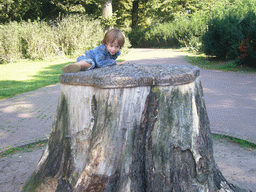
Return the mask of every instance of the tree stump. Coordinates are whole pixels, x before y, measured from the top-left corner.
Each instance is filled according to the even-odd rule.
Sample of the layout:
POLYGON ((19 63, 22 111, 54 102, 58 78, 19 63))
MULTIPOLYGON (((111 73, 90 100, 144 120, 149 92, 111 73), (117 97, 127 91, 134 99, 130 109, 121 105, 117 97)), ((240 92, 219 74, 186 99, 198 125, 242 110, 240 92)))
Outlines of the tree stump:
POLYGON ((52 130, 47 147, 35 171, 23 187, 23 191, 43 191, 76 192, 81 191, 94 192, 161 192, 234 191, 241 190, 228 183, 216 166, 213 155, 212 140, 209 123, 201 83, 198 77, 200 72, 198 67, 191 66, 169 65, 150 65, 128 64, 124 65, 102 68, 84 72, 62 74, 60 78, 61 86, 61 94, 59 100, 58 107, 52 130))

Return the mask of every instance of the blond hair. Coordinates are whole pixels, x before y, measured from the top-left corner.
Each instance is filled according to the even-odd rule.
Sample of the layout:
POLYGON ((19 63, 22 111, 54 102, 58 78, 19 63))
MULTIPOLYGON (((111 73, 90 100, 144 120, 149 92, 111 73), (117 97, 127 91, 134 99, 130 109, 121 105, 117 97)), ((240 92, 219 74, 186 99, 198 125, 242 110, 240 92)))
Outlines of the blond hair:
POLYGON ((113 43, 116 39, 118 42, 118 46, 119 44, 120 48, 122 48, 125 42, 125 40, 124 36, 120 30, 116 28, 112 28, 114 29, 109 29, 111 30, 107 31, 102 42, 102 44, 104 44, 113 43))

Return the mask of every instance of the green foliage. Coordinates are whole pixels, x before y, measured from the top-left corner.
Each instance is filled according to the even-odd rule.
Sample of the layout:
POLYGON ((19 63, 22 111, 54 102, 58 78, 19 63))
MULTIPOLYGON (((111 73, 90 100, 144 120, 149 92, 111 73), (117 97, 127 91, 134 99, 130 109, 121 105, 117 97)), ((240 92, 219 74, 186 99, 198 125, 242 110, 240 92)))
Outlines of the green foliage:
POLYGON ((172 24, 157 24, 159 25, 149 27, 144 29, 145 28, 137 28, 131 31, 128 35, 129 38, 133 47, 147 48, 150 47, 175 47, 179 46, 179 42, 177 38, 175 36, 174 31, 172 27, 172 24))
POLYGON ((23 20, 27 21, 29 19, 33 21, 39 18, 42 20, 56 19, 60 14, 64 16, 71 14, 77 13, 82 14, 92 14, 96 17, 100 16, 102 12, 102 5, 105 0, 47 0, 0 0, 0 23, 4 23, 12 21, 17 21, 19 22, 23 20))
POLYGON ((113 13, 112 17, 108 17, 102 16, 98 17, 101 19, 101 24, 103 25, 104 29, 108 29, 113 27, 116 26, 117 20, 121 18, 119 17, 117 17, 117 12, 113 13))
POLYGON ((120 28, 124 29, 128 29, 130 27, 131 23, 131 17, 132 1, 130 0, 112 0, 113 12, 116 13, 116 18, 119 18, 116 21, 116 25, 120 28))
POLYGON ((200 38, 206 30, 206 24, 200 14, 199 14, 194 17, 190 17, 181 15, 177 17, 175 21, 167 23, 159 24, 154 25, 147 28, 139 28, 132 30, 129 34, 129 38, 133 47, 188 47, 192 47, 199 50, 200 44, 200 38))
POLYGON ((199 12, 189 16, 179 15, 174 22, 172 22, 173 27, 175 30, 175 35, 179 42, 181 47, 188 47, 198 51, 199 49, 200 51, 201 41, 201 37, 206 31, 206 22, 205 15, 199 12))
POLYGON ((71 15, 61 20, 57 20, 57 23, 52 28, 57 35, 56 39, 59 47, 58 47, 62 54, 68 55, 72 55, 76 56, 79 55, 87 50, 91 49, 99 45, 103 38, 104 34, 102 27, 100 23, 100 20, 94 20, 87 16, 75 15, 71 15))
POLYGON ((244 37, 240 29, 240 26, 239 17, 236 15, 229 14, 229 15, 224 16, 224 18, 220 18, 218 17, 211 20, 208 25, 208 29, 206 33, 204 34, 202 38, 203 44, 203 48, 202 48, 205 54, 209 55, 216 56, 221 59, 236 59, 239 53, 239 46, 244 37))
POLYGON ((0 63, 12 62, 24 58, 35 59, 39 59, 56 56, 78 56, 86 51, 99 45, 103 38, 104 33, 99 20, 94 20, 87 16, 75 15, 70 15, 70 16, 47 23, 43 21, 32 21, 16 23, 18 22, 11 22, 5 25, 0 25, 0 63))
POLYGON ((23 22, 19 23, 19 31, 18 38, 20 39, 20 43, 19 41, 21 56, 24 58, 35 59, 39 59, 55 55, 59 53, 57 49, 56 50, 57 45, 55 41, 56 35, 47 24, 48 23, 37 21, 32 22, 28 21, 30 22, 23 22))
POLYGON ((256 0, 207 0, 203 1, 199 0, 138 0, 138 14, 138 28, 131 30, 131 24, 133 5, 134 0, 112 0, 114 14, 111 19, 101 19, 102 11, 105 0, 34 0, 0 0, 0 23, 16 20, 21 23, 8 23, 7 26, 1 25, 0 30, 0 62, 4 62, 13 61, 20 58, 42 58, 53 55, 75 55, 95 46, 101 40, 92 40, 96 36, 100 39, 103 31, 99 21, 95 20, 95 26, 92 24, 94 20, 87 18, 84 24, 80 16, 67 19, 66 15, 72 13, 85 13, 93 15, 94 18, 99 18, 104 29, 114 26, 119 28, 125 32, 130 37, 133 47, 189 47, 196 51, 201 50, 202 38, 204 39, 203 50, 208 54, 227 59, 238 59, 242 63, 249 63, 256 57, 254 47, 255 38, 254 23, 254 15, 248 16, 242 27, 241 22, 248 12, 256 10, 256 0), (46 24, 45 20, 51 20, 46 24), (203 35, 206 31, 208 26, 207 34, 203 35), (28 23, 21 20, 29 21, 28 23), (74 25, 70 25, 71 21, 74 25))
POLYGON ((201 2, 198 0, 157 0, 149 2, 150 5, 148 6, 152 5, 150 11, 154 21, 158 22, 156 23, 170 22, 174 20, 175 20, 176 16, 180 14, 185 15, 189 13, 190 14, 194 13, 200 6, 201 2))
POLYGON ((43 5, 43 2, 39 0, 0 0, 0 23, 4 23, 10 21, 20 21, 23 19, 27 19, 31 18, 35 19, 41 14, 43 5))
POLYGON ((16 59, 21 57, 22 55, 21 51, 20 53, 19 34, 19 30, 18 23, 14 22, 7 25, 0 25, 0 63, 13 61, 16 59))
MULTIPOLYGON (((202 9, 202 1, 198 0, 182 0, 184 1, 176 0, 140 0, 138 10, 138 26, 141 28, 146 28, 152 25, 161 23, 170 22, 174 21, 179 14, 186 15, 190 15, 197 12, 198 10, 202 9)), ((113 0, 113 8, 114 12, 117 12, 117 17, 119 18, 117 21, 117 25, 122 28, 126 28, 131 26, 131 21, 132 15, 131 17, 133 2, 133 0, 113 0)))
POLYGON ((221 59, 236 60, 236 63, 246 65, 252 67, 256 67, 256 42, 256 16, 254 11, 256 7, 255 0, 251 0, 247 1, 239 1, 235 4, 231 4, 228 9, 224 9, 224 8, 213 11, 213 18, 209 20, 208 24, 208 28, 207 32, 203 35, 202 40, 202 49, 204 53, 211 56, 215 56, 221 59))
POLYGON ((241 30, 244 36, 244 40, 242 42, 239 47, 240 55, 239 57, 238 55, 239 61, 242 65, 243 64, 249 65, 248 66, 256 68, 256 15, 254 12, 250 11, 241 22, 241 30))

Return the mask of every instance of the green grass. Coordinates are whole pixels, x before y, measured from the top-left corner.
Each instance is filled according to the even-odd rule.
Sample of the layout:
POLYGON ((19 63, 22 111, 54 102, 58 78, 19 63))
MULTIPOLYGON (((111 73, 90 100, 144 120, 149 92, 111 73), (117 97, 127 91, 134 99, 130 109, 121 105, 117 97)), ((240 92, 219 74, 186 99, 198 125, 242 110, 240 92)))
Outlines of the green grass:
MULTIPOLYGON (((0 64, 0 99, 12 97, 18 94, 35 90, 45 86, 55 84, 59 82, 59 78, 62 72, 62 67, 67 64, 75 62, 75 59, 68 59, 64 61, 24 61, 13 63, 4 64, 0 64)), ((117 60, 118 61, 122 61, 125 59, 117 60)))
POLYGON ((48 141, 49 140, 44 140, 46 141, 37 141, 37 142, 25 145, 12 148, 8 149, 5 151, 0 153, 0 158, 7 157, 5 156, 16 154, 14 153, 21 152, 31 152, 34 150, 32 149, 38 148, 36 149, 40 148, 44 148, 46 145, 48 141))
POLYGON ((250 148, 256 149, 256 144, 253 143, 245 140, 229 136, 216 134, 212 134, 213 138, 214 139, 216 140, 221 139, 223 138, 228 140, 230 142, 236 143, 240 145, 241 147, 250 148))
POLYGON ((68 59, 65 61, 23 61, 15 63, 1 64, 0 67, 0 99, 11 97, 15 95, 35 90, 45 86, 55 84, 59 82, 59 77, 62 72, 62 67, 67 64, 76 61, 74 60, 68 59))
POLYGON ((214 57, 209 57, 203 54, 191 54, 185 57, 185 59, 190 63, 204 69, 209 69, 225 71, 243 72, 252 73, 256 73, 256 69, 254 69, 244 66, 239 66, 234 62, 236 61, 225 61, 219 60, 214 57))

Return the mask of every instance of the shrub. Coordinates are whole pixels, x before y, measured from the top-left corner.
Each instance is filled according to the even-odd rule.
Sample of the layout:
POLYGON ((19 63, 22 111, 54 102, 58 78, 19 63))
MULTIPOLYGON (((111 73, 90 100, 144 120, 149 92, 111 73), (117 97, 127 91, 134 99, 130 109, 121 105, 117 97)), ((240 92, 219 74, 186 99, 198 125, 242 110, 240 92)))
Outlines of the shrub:
POLYGON ((0 25, 0 63, 12 62, 20 58, 22 54, 21 55, 19 44, 19 28, 17 22, 13 22, 7 25, 0 25))
POLYGON ((180 46, 180 41, 176 38, 172 24, 164 23, 166 24, 160 24, 143 29, 139 28, 132 30, 128 35, 129 38, 133 47, 138 47, 143 48, 148 47, 146 48, 155 47, 176 47, 180 46))
POLYGON ((202 40, 203 45, 202 49, 205 54, 218 57, 218 58, 223 59, 236 60, 237 64, 247 65, 251 67, 256 67, 256 16, 254 12, 250 11, 241 17, 241 10, 237 16, 234 12, 230 11, 228 15, 224 15, 223 17, 216 17, 208 22, 208 31, 203 35, 202 40))
POLYGON ((22 58, 36 59, 40 59, 49 57, 60 54, 60 50, 58 48, 55 41, 56 35, 57 34, 53 31, 51 29, 46 22, 41 21, 37 21, 31 22, 30 21, 26 22, 22 21, 24 22, 19 23, 19 27, 20 51, 22 55, 22 58))
POLYGON ((25 22, 23 21, 19 23, 15 22, 11 22, 5 25, 0 25, 0 63, 12 62, 23 58, 32 59, 40 59, 57 56, 77 56, 94 47, 100 44, 104 34, 99 20, 93 20, 87 16, 71 15, 60 20, 52 21, 47 23, 47 22, 37 20, 32 22, 31 21, 25 22))
POLYGON ((190 17, 182 15, 176 18, 174 22, 158 24, 149 27, 144 29, 140 28, 136 28, 129 33, 129 38, 133 47, 185 47, 183 46, 190 47, 196 47, 197 50, 200 45, 200 38, 206 30, 206 22, 204 18, 199 14, 195 14, 194 16, 190 17))
POLYGON ((211 20, 208 25, 208 29, 206 33, 203 35, 202 40, 203 45, 202 48, 205 54, 215 56, 221 59, 235 59, 238 57, 239 53, 239 46, 244 37, 241 31, 240 26, 239 19, 236 15, 230 14, 225 16, 223 17, 225 18, 220 18, 218 17, 211 20))
POLYGON ((256 16, 254 12, 250 11, 241 22, 241 30, 244 36, 244 40, 241 43, 239 47, 240 55, 238 56, 240 64, 245 64, 251 67, 255 67, 256 69, 256 16))
POLYGON ((206 31, 207 16, 206 16, 201 12, 197 12, 190 16, 191 17, 186 16, 182 16, 178 17, 173 24, 174 29, 175 31, 175 35, 181 46, 183 46, 191 48, 195 50, 199 50, 201 45, 201 37, 206 31))
POLYGON ((59 45, 59 49, 66 55, 74 55, 76 56, 83 53, 87 50, 91 49, 99 45, 103 38, 104 34, 103 29, 99 20, 94 20, 91 18, 87 16, 77 15, 69 15, 71 16, 56 21, 56 25, 52 26, 57 35, 56 40, 56 44, 59 45))
POLYGON ((167 24, 169 23, 163 23, 165 24, 160 24, 155 26, 149 27, 144 33, 144 42, 143 44, 147 46, 145 47, 174 47, 178 46, 179 43, 175 37, 173 27, 172 29, 172 25, 167 24))

